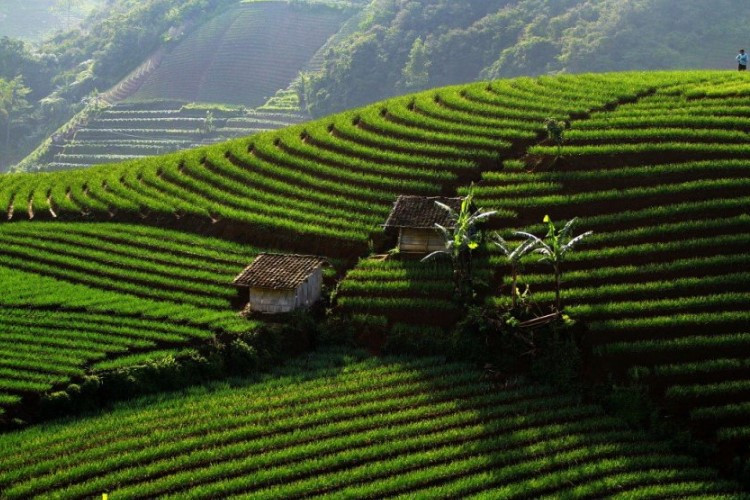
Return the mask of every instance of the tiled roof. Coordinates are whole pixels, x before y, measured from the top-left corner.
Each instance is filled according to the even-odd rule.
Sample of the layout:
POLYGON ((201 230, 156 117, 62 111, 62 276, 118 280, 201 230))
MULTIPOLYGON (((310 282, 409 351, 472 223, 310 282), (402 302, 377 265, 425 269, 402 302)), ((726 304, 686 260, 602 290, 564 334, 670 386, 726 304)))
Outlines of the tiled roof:
POLYGON ((282 290, 289 289, 295 289, 300 285, 319 267, 328 263, 325 258, 315 256, 266 254, 259 254, 250 266, 249 266, 233 280, 234 285, 244 287, 282 290))
POLYGON ((446 227, 452 227, 453 224, 447 210, 435 204, 435 200, 453 208, 456 212, 460 211, 463 198, 431 197, 409 196, 399 196, 384 226, 384 227, 403 228, 435 228, 436 223, 446 227))

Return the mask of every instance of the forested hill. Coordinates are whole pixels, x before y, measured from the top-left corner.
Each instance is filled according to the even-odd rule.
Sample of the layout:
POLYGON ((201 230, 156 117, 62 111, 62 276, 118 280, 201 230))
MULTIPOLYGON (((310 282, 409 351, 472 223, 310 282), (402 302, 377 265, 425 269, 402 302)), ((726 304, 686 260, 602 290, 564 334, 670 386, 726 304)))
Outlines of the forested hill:
POLYGON ((746 3, 741 0, 511 0, 373 0, 364 14, 358 31, 343 39, 328 53, 325 73, 310 80, 306 92, 313 114, 322 115, 408 91, 480 79, 545 74, 552 72, 594 72, 638 69, 729 68, 734 64, 734 53, 746 40, 746 3))

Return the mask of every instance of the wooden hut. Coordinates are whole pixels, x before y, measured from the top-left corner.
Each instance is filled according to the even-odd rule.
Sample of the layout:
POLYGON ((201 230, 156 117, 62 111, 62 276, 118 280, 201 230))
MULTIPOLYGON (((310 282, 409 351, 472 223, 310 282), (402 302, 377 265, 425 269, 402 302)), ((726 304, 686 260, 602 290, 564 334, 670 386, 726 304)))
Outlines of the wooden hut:
POLYGON ((287 313, 302 308, 308 308, 320 298, 323 280, 322 268, 328 264, 324 258, 315 256, 266 254, 257 255, 253 263, 235 278, 233 284, 240 290, 240 294, 247 297, 249 302, 246 311, 270 314, 287 313))
POLYGON ((445 237, 436 227, 436 223, 448 229, 452 228, 452 222, 447 210, 439 206, 435 202, 440 202, 459 212, 464 198, 429 197, 411 196, 399 196, 387 220, 383 226, 387 230, 398 230, 398 247, 401 253, 426 254, 445 248, 445 237))

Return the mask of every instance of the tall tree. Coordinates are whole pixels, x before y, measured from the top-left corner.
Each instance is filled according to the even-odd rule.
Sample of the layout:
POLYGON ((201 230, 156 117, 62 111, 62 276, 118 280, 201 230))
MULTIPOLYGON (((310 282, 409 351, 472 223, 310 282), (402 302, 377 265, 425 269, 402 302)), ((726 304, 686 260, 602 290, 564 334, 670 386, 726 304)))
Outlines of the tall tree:
POLYGON ((563 266, 567 256, 575 247, 579 243, 593 234, 593 232, 589 231, 573 238, 572 232, 578 218, 575 218, 567 222, 562 229, 557 229, 551 218, 547 214, 543 221, 548 226, 548 233, 543 240, 527 232, 517 232, 516 234, 528 238, 536 246, 532 252, 541 255, 540 262, 552 265, 555 278, 555 311, 561 313, 562 307, 561 293, 563 266))

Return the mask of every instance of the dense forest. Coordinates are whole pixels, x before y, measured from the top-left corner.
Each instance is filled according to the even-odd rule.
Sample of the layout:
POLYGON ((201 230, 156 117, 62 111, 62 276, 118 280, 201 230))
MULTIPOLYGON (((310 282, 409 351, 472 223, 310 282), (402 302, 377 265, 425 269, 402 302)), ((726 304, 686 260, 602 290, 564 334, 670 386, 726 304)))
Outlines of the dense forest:
POLYGON ((435 0, 374 0, 363 14, 358 31, 343 39, 328 52, 325 73, 307 80, 306 97, 314 115, 322 115, 393 95, 436 86, 482 79, 567 72, 571 73, 642 69, 727 68, 734 64, 734 53, 745 40, 746 20, 740 14, 747 5, 740 0, 627 0, 435 0))

